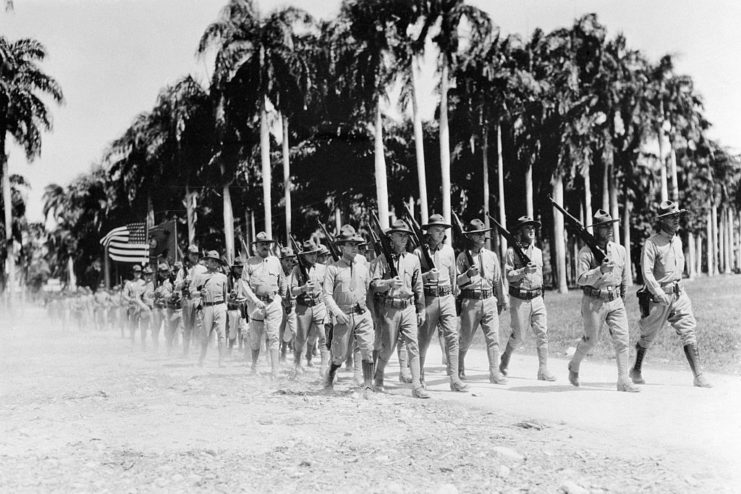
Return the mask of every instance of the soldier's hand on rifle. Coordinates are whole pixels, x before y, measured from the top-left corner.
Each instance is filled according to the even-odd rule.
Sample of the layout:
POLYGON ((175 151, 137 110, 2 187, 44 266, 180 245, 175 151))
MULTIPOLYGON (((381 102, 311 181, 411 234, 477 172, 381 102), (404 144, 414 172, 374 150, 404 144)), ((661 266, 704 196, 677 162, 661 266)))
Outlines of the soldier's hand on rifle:
POLYGON ((472 266, 467 270, 466 274, 469 279, 479 275, 479 270, 476 266, 472 266))
POLYGON ((529 274, 535 273, 537 270, 537 266, 535 263, 531 262, 525 266, 525 272, 529 274))
POLYGON ((661 293, 655 297, 660 305, 662 305, 667 306, 671 304, 671 300, 670 296, 663 292, 661 293))
POLYGON ((603 261, 600 267, 600 270, 602 274, 607 274, 612 272, 615 266, 615 262, 606 257, 603 261))
POLYGON ((389 280, 390 282, 389 287, 395 289, 399 289, 403 287, 403 282, 398 275, 395 277, 389 280))
POLYGON ((265 308, 266 307, 264 302, 258 299, 255 305, 256 305, 256 308, 260 310, 264 310, 265 308))
POLYGON ((305 293, 309 293, 314 291, 316 286, 315 282, 311 280, 308 280, 304 286, 303 288, 303 292, 305 293))
POLYGON ((339 311, 336 315, 337 322, 344 325, 348 325, 350 323, 350 319, 348 315, 341 311, 339 311))
POLYGON ((432 268, 427 272, 428 278, 431 281, 437 281, 439 277, 439 270, 436 268, 432 268))

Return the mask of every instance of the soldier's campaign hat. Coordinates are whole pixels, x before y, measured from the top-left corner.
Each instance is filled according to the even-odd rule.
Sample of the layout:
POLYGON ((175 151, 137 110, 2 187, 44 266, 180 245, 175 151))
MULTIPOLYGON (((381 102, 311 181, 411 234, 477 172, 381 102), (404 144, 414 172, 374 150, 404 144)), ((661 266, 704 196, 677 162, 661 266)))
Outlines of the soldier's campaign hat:
POLYGON ((173 267, 175 271, 179 271, 183 267, 183 263, 179 261, 178 261, 174 263, 173 267))
POLYGON ((521 228, 527 225, 531 225, 534 227, 540 227, 541 225, 540 221, 535 220, 529 216, 524 215, 518 218, 516 223, 514 227, 513 226, 513 231, 516 231, 521 228))
POLYGON ((319 255, 330 255, 331 253, 329 249, 323 244, 319 243, 321 244, 318 244, 319 248, 319 255))
POLYGON ((135 272, 141 272, 142 270, 141 266, 137 264, 136 264, 132 267, 132 271, 135 272))
POLYGON ((158 271, 170 272, 170 268, 168 264, 163 262, 158 264, 158 271))
POLYGON ((243 264, 241 260, 242 259, 236 258, 232 264, 231 265, 232 268, 239 268, 243 267, 243 264))
POLYGON ((688 212, 686 209, 680 209, 678 203, 668 200, 662 202, 659 206, 657 218, 667 217, 676 215, 685 214, 688 212))
POLYGON ((153 274, 153 271, 149 265, 146 265, 142 271, 142 274, 147 275, 153 274))
POLYGON ((269 237, 267 233, 263 231, 261 231, 256 235, 255 239, 255 243, 275 243, 275 241, 269 237))
POLYGON ((296 255, 291 247, 282 247, 280 250, 280 258, 283 259, 287 258, 296 257, 296 255))
POLYGON ((386 234, 389 235, 392 233, 402 233, 410 235, 412 234, 412 232, 408 225, 404 220, 400 219, 396 219, 392 224, 390 228, 386 230, 386 234))
POLYGON ((484 233, 492 230, 491 228, 487 228, 484 222, 479 219, 475 218, 475 219, 470 220, 463 233, 465 234, 484 233))
POLYGON ((593 218, 593 223, 586 228, 593 227, 593 228, 612 224, 620 221, 619 218, 613 219, 609 213, 601 209, 599 209, 594 213, 593 218))
POLYGON ((357 234, 355 228, 350 225, 343 225, 340 230, 339 234, 335 239, 335 243, 339 244, 348 243, 352 243, 359 244, 365 240, 357 234))
POLYGON ((193 245, 189 245, 187 249, 187 253, 190 254, 194 254, 198 255, 199 254, 199 250, 197 246, 193 245))
POLYGON ((226 264, 225 263, 219 255, 217 251, 213 250, 206 252, 206 254, 200 259, 204 260, 208 260, 209 259, 214 260, 222 264, 226 264))
POLYGON ((451 225, 446 223, 443 216, 439 214, 434 214, 429 217, 428 222, 420 227, 425 230, 432 226, 440 226, 446 228, 451 228, 451 225))
POLYGON ((314 242, 310 240, 307 240, 302 243, 302 249, 301 254, 305 255, 319 253, 321 250, 319 246, 314 242))

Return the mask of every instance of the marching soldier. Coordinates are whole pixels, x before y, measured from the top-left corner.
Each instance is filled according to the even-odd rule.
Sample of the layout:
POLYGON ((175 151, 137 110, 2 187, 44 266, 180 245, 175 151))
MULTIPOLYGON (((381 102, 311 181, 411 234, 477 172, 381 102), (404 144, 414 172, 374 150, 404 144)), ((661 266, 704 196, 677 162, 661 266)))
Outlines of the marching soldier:
POLYGON ((332 389, 336 372, 341 366, 347 355, 350 339, 354 336, 362 357, 363 386, 366 391, 373 390, 373 326, 370 314, 366 305, 366 297, 371 278, 366 264, 357 260, 357 245, 363 241, 352 226, 344 224, 335 242, 341 250, 342 257, 326 267, 323 285, 323 293, 326 306, 334 316, 335 322, 332 332, 331 347, 331 361, 325 380, 325 389, 332 389))
POLYGON ((175 289, 181 292, 183 300, 182 305, 183 341, 183 357, 187 356, 189 352, 190 342, 196 330, 197 322, 197 312, 195 308, 197 306, 199 294, 192 282, 195 277, 206 272, 206 267, 199 263, 199 253, 198 248, 194 245, 189 245, 187 256, 183 266, 176 277, 175 285, 175 289))
POLYGON ((379 391, 384 391, 384 370, 395 348, 400 334, 406 346, 412 378, 412 395, 417 398, 426 399, 431 395, 425 390, 421 383, 418 342, 418 327, 425 322, 425 300, 419 258, 405 250, 411 233, 404 220, 396 220, 386 233, 390 238, 393 251, 391 256, 398 275, 391 278, 391 270, 385 259, 376 264, 371 283, 374 292, 384 295, 379 307, 380 311, 375 345, 378 357, 375 379, 375 386, 379 391))
MULTIPOLYGON (((293 343, 296 333, 296 302, 295 297, 290 290, 287 290, 282 302, 283 308, 283 313, 279 331, 280 361, 285 361, 286 355, 289 348, 293 349, 293 343)), ((286 286, 290 287, 292 283, 293 270, 297 263, 297 256, 291 247, 282 247, 280 250, 280 261, 286 281, 286 286)))
POLYGON ((440 327, 445 340, 445 353, 447 357, 447 371, 450 378, 450 387, 452 391, 466 391, 469 387, 461 381, 458 375, 459 337, 454 295, 456 291, 457 276, 455 255, 451 246, 444 243, 446 232, 452 226, 445 222, 442 215, 433 214, 422 228, 427 231, 426 244, 418 247, 414 250, 421 263, 426 262, 422 249, 426 249, 435 266, 422 275, 425 300, 425 321, 419 328, 420 376, 421 383, 425 387, 424 366, 428 346, 440 327))
POLYGON ((197 310, 201 310, 202 314, 201 348, 199 360, 199 366, 203 365, 212 333, 216 332, 218 344, 219 358, 219 367, 223 366, 223 359, 225 351, 225 336, 227 312, 226 301, 228 296, 227 277, 221 270, 224 263, 216 251, 208 251, 202 259, 205 263, 207 271, 193 278, 193 285, 200 295, 197 310))
POLYGON ((301 254, 308 278, 305 280, 299 265, 295 266, 291 275, 291 294, 296 297, 296 330, 294 342, 294 349, 295 369, 297 373, 303 373, 301 359, 305 350, 307 341, 312 334, 317 335, 321 358, 320 375, 323 375, 326 369, 329 352, 327 348, 324 330, 324 322, 326 318, 326 309, 322 294, 322 286, 325 275, 326 266, 317 262, 319 247, 312 240, 308 240, 303 242, 301 254))
POLYGON ((690 299, 681 285, 681 280, 684 269, 684 257, 681 239, 678 234, 680 216, 686 213, 686 209, 680 209, 678 204, 672 201, 664 201, 659 205, 657 231, 644 243, 641 259, 641 266, 645 287, 650 293, 651 298, 646 311, 639 320, 640 338, 636 345, 637 353, 635 363, 630 372, 631 380, 637 384, 645 384, 641 371, 642 362, 646 352, 659 332, 668 321, 682 340, 685 354, 694 375, 694 385, 698 387, 713 387, 705 378, 699 360, 699 353, 697 348, 696 323, 690 299))
POLYGON ((235 260, 231 266, 228 278, 228 288, 229 296, 227 302, 227 351, 230 356, 232 350, 241 337, 243 326, 245 323, 242 317, 242 308, 246 298, 242 280, 243 265, 241 261, 235 260))
POLYGON ((489 365, 489 381, 494 384, 506 384, 507 380, 500 372, 499 333, 499 315, 507 307, 507 302, 498 256, 492 251, 485 248, 486 232, 490 231, 480 219, 472 219, 468 225, 468 229, 463 232, 471 247, 458 254, 457 258, 459 297, 461 298, 459 376, 465 379, 465 356, 472 342, 476 329, 480 325, 485 335, 489 365))
POLYGON ((501 357, 500 372, 506 376, 511 355, 522 343, 523 333, 530 325, 536 337, 539 366, 537 374, 537 380, 556 381, 555 377, 547 368, 548 350, 547 315, 543 297, 543 259, 542 252, 535 244, 535 229, 540 227, 541 223, 527 216, 522 216, 517 221, 512 233, 517 239, 522 250, 530 260, 530 264, 526 264, 517 255, 513 247, 508 248, 505 257, 505 275, 509 284, 511 327, 512 331, 505 349, 501 357))
POLYGON ((257 254, 249 258, 243 271, 242 279, 246 282, 244 286, 249 308, 250 330, 250 345, 252 357, 252 372, 256 374, 261 340, 266 337, 271 364, 271 377, 275 380, 278 376, 279 354, 279 330, 284 310, 282 304, 282 297, 286 289, 286 283, 283 268, 278 258, 271 254, 270 248, 274 241, 264 232, 259 232, 256 237, 255 245, 257 254))
POLYGON ((165 324, 165 337, 167 341, 169 327, 167 311, 167 300, 172 296, 173 290, 173 286, 169 279, 170 275, 170 269, 168 263, 159 263, 157 272, 158 276, 158 284, 154 291, 152 335, 155 351, 158 349, 159 331, 163 323, 165 324))
POLYGON ((183 304, 182 290, 176 289, 175 284, 177 276, 183 266, 181 262, 176 262, 173 266, 175 273, 170 272, 169 281, 172 288, 170 295, 166 300, 165 336, 168 356, 172 354, 172 349, 178 344, 179 335, 182 331, 183 325, 182 310, 183 304))
POLYGON ((100 280, 97 290, 93 293, 94 301, 93 318, 95 326, 98 331, 107 329, 111 321, 110 316, 112 302, 110 293, 105 287, 105 280, 100 280))
POLYGON ((142 271, 142 273, 145 283, 144 291, 141 295, 141 301, 144 307, 140 315, 140 324, 142 349, 146 350, 146 338, 148 330, 151 330, 153 319, 153 310, 154 306, 155 290, 153 278, 153 271, 149 265, 146 265, 142 271))
POLYGON ((135 264, 132 268, 132 275, 133 279, 126 281, 122 293, 122 300, 127 306, 126 316, 128 323, 130 340, 133 348, 135 339, 135 333, 139 326, 140 316, 141 312, 146 309, 141 299, 146 284, 142 277, 142 267, 135 264))
POLYGON ((631 384, 628 378, 628 354, 629 334, 627 316, 624 304, 624 297, 627 287, 631 282, 627 255, 624 247, 612 241, 613 229, 612 224, 620 220, 613 219, 609 213, 600 209, 593 216, 594 235, 599 247, 607 254, 601 264, 596 261, 594 254, 589 246, 582 247, 578 254, 577 265, 577 282, 583 291, 581 310, 585 333, 578 345, 575 353, 568 366, 570 383, 575 386, 579 386, 579 368, 582 360, 596 343, 604 324, 607 324, 615 349, 618 372, 617 391, 638 393, 639 389, 631 384))

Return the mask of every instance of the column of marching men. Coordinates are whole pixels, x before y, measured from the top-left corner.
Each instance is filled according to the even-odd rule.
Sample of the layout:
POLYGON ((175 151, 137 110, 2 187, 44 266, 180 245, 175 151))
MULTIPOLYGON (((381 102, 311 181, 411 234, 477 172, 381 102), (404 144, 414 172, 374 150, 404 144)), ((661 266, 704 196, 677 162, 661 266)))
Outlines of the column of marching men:
MULTIPOLYGON (((189 246, 184 263, 160 263, 155 274, 149 266, 132 268, 132 279, 113 289, 55 294, 46 301, 50 318, 65 327, 119 328, 135 348, 137 337, 143 350, 149 340, 156 352, 162 331, 168 356, 180 346, 183 358, 189 355, 191 343, 198 348, 199 365, 203 365, 210 345, 215 340, 220 367, 236 346, 256 374, 262 354, 269 364, 271 378, 276 379, 283 364, 292 355, 291 375, 298 376, 317 366, 325 388, 331 390, 343 363, 353 370, 353 384, 366 392, 384 392, 386 367, 396 352, 400 367, 399 382, 410 384, 412 397, 429 398, 425 376, 426 353, 437 335, 451 391, 467 392, 466 357, 478 327, 484 334, 490 384, 506 385, 511 357, 530 327, 535 337, 538 360, 537 380, 556 381, 548 366, 548 318, 543 296, 543 252, 535 245, 538 221, 521 216, 507 235, 514 240, 501 264, 497 254, 485 247, 490 230, 481 219, 472 219, 460 229, 468 246, 456 255, 446 239, 449 226, 441 215, 433 214, 422 228, 425 237, 412 251, 408 248, 413 231, 408 221, 396 219, 380 240, 386 249, 382 254, 368 245, 351 224, 342 226, 329 248, 309 240, 275 250, 275 241, 262 232, 256 235, 253 256, 228 266, 215 250, 200 255, 197 246, 189 246), (499 315, 509 308, 512 327, 500 333, 499 315)), ((658 206, 654 234, 643 244, 641 266, 645 284, 641 291, 641 316, 634 365, 629 369, 629 333, 625 295, 630 282, 629 259, 624 247, 612 241, 613 223, 620 221, 601 209, 595 213, 591 225, 602 260, 586 244, 577 255, 577 282, 583 293, 580 310, 584 333, 568 366, 568 381, 578 388, 580 365, 606 326, 616 353, 618 391, 637 392, 644 381, 641 362, 655 337, 668 321, 680 337, 697 387, 710 387, 700 367, 692 305, 681 283, 685 260, 678 230, 680 216, 687 212, 668 200, 658 206)))

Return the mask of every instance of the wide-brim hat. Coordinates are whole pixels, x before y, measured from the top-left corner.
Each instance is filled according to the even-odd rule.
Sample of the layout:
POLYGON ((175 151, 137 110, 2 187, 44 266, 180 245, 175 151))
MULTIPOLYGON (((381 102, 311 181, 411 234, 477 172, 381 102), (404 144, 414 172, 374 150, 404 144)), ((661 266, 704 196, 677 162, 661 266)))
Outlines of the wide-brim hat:
POLYGON ((426 230, 433 226, 439 226, 445 228, 451 228, 451 225, 445 222, 445 220, 443 216, 439 214, 434 214, 429 217, 428 223, 421 226, 422 229, 426 230))
POLYGON ((303 250, 299 253, 303 255, 314 254, 318 254, 321 250, 319 246, 314 242, 310 240, 305 240, 301 246, 303 250))
POLYGON ((235 259, 235 261, 231 264, 231 268, 241 268, 244 266, 241 260, 239 259, 235 259))
POLYGON ((187 254, 194 254, 198 255, 199 254, 199 250, 197 246, 193 245, 189 245, 187 249, 187 254))
POLYGON ((531 225, 535 227, 541 227, 541 223, 529 216, 525 215, 518 218, 516 223, 513 228, 513 231, 516 231, 524 226, 531 225))
POLYGON ((209 251, 200 259, 204 260, 208 260, 209 259, 217 261, 222 264, 226 264, 225 263, 219 255, 217 251, 209 251))
POLYGON ((336 236, 335 241, 336 244, 349 243, 361 244, 365 240, 357 234, 355 228, 350 225, 343 225, 340 229, 340 233, 336 236))
POLYGON ((141 266, 137 264, 136 264, 132 267, 132 271, 135 272, 141 272, 142 270, 141 266))
POLYGON ((396 219, 392 224, 386 231, 386 234, 389 235, 392 233, 401 233, 409 235, 413 234, 407 223, 402 219, 396 219))
POLYGON ((668 200, 661 203, 658 210, 657 218, 660 218, 678 215, 685 214, 688 212, 686 209, 680 209, 678 203, 668 200))
POLYGON ((282 247, 280 250, 280 259, 290 258, 292 257, 296 257, 296 254, 291 247, 282 247))
POLYGON ((153 271, 149 265, 146 265, 142 271, 142 274, 147 274, 145 275, 153 274, 153 271))
POLYGON ((485 233, 491 231, 491 228, 487 228, 484 222, 476 218, 469 221, 465 228, 466 228, 463 233, 466 234, 485 233))
POLYGON ((594 228, 602 226, 610 225, 621 220, 618 218, 613 219, 611 215, 607 212, 601 209, 599 209, 594 213, 593 218, 593 223, 586 228, 594 228))
POLYGON ((158 266, 158 271, 164 271, 169 272, 170 270, 170 268, 168 264, 166 263, 159 263, 158 266))
POLYGON ((323 244, 319 243, 321 244, 318 244, 319 250, 319 255, 330 255, 331 253, 329 249, 323 244))
POLYGON ((262 231, 256 235, 254 242, 257 243, 275 243, 275 240, 271 239, 266 232, 262 231))

